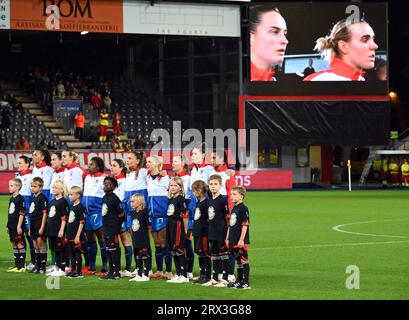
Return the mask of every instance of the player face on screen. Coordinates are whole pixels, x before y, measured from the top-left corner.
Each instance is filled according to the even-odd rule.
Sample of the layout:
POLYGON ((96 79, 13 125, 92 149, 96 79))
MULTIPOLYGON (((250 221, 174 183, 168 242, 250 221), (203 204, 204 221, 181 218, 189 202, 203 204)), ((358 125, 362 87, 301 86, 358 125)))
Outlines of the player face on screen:
POLYGON ((386 81, 387 79, 387 66, 386 65, 379 67, 377 70, 377 71, 376 75, 378 80, 386 81))
POLYGON ((273 11, 266 12, 261 15, 260 21, 255 30, 250 32, 251 61, 258 69, 263 70, 269 69, 273 66, 281 64, 284 60, 285 51, 288 44, 287 35, 287 27, 286 22, 279 12, 273 11))
POLYGON ((374 32, 372 28, 369 24, 364 22, 356 23, 348 27, 351 34, 351 40, 348 42, 343 41, 339 41, 338 46, 343 60, 349 65, 357 69, 373 69, 375 65, 375 52, 378 48, 378 46, 375 42, 375 36, 374 32))

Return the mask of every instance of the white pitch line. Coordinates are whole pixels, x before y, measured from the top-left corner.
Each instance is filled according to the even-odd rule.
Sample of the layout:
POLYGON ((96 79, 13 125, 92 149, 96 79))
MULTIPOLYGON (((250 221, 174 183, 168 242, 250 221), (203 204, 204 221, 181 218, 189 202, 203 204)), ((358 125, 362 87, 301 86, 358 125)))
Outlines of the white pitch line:
POLYGON ((388 244, 392 244, 409 243, 409 240, 404 240, 400 241, 395 241, 375 242, 371 242, 349 243, 345 243, 323 244, 312 245, 294 246, 284 246, 270 247, 256 248, 252 248, 251 251, 264 250, 286 249, 302 249, 315 248, 332 247, 336 247, 355 246, 376 245, 388 244))
POLYGON ((332 230, 343 233, 358 235, 368 236, 377 237, 398 238, 403 239, 409 239, 409 237, 407 236, 384 235, 378 234, 363 233, 359 232, 355 232, 343 230, 340 228, 342 227, 354 225, 366 224, 373 223, 383 222, 396 221, 400 221, 409 220, 409 218, 406 218, 402 219, 390 219, 378 220, 368 221, 343 224, 332 227, 332 230))

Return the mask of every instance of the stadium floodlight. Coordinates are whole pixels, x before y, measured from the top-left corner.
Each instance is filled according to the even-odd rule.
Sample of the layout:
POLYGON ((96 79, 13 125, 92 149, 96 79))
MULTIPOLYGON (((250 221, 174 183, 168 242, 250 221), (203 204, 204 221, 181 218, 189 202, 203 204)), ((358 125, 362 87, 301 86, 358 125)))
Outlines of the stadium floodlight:
POLYGON ((85 35, 89 33, 89 32, 85 30, 80 33, 81 35, 85 35))

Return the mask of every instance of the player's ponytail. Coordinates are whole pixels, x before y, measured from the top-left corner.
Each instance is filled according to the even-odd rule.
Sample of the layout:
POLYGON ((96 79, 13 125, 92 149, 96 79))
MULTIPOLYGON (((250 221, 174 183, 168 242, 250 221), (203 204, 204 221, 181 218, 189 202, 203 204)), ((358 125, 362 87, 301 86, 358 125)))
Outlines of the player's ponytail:
POLYGON ((331 61, 333 57, 333 51, 330 46, 330 37, 328 36, 324 37, 320 37, 320 38, 316 40, 316 44, 314 48, 315 51, 319 52, 324 59, 324 60, 329 61, 331 61))
POLYGON ((339 41, 349 42, 351 39, 351 33, 348 27, 348 25, 345 19, 343 19, 336 23, 328 35, 324 37, 320 37, 320 38, 316 40, 316 44, 314 50, 321 54, 324 59, 330 63, 334 57, 340 58, 340 52, 338 46, 339 41))

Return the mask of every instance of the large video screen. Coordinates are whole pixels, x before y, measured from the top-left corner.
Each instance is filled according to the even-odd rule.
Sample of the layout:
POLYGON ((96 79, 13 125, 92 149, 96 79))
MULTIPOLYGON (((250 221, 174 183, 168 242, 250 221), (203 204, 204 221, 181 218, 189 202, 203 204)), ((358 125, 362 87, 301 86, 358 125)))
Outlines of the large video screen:
POLYGON ((287 95, 322 94, 362 94, 383 95, 388 93, 387 11, 387 5, 382 3, 293 3, 270 2, 248 6, 248 53, 247 79, 249 79, 250 93, 254 95, 262 95, 283 94, 287 95))

